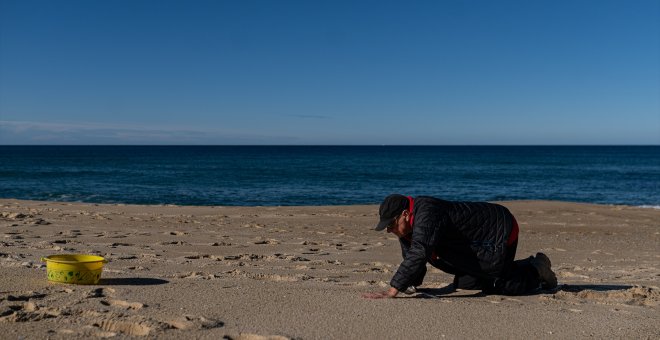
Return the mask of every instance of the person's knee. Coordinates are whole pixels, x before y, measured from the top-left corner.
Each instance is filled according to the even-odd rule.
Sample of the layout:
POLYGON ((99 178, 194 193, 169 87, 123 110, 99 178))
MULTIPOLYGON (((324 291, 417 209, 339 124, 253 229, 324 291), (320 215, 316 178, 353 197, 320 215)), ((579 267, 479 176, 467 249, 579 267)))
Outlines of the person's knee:
POLYGON ((475 290, 488 290, 492 285, 492 281, 490 280, 475 277, 468 275, 456 275, 454 278, 454 287, 458 289, 475 290))

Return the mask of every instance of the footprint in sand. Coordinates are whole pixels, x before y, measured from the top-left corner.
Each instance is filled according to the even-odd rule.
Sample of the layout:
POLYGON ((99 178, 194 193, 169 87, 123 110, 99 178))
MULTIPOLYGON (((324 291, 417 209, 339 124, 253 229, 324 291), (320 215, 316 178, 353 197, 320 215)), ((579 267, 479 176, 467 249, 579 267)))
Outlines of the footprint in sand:
POLYGON ((639 306, 646 306, 653 307, 660 304, 660 289, 652 287, 639 286, 635 286, 631 288, 622 290, 612 290, 600 291, 591 289, 587 289, 575 291, 570 291, 573 289, 569 286, 563 288, 555 294, 548 297, 543 298, 547 300, 559 300, 576 303, 578 302, 591 301, 602 304, 619 304, 639 306))
POLYGON ((206 318, 202 316, 198 317, 187 315, 183 316, 166 322, 169 326, 175 329, 185 330, 196 329, 206 329, 224 327, 224 322, 218 320, 206 318))
POLYGON ((222 242, 215 242, 209 245, 212 246, 230 246, 233 244, 225 242, 224 241, 222 242))
POLYGON ((2 301, 6 299, 8 301, 28 301, 32 299, 41 299, 47 296, 47 294, 40 293, 38 292, 29 291, 27 292, 19 292, 19 293, 15 295, 9 294, 5 297, 0 297, 0 301, 2 301))
POLYGON ((220 277, 220 275, 215 274, 211 274, 200 272, 191 272, 187 273, 183 273, 174 275, 174 277, 178 278, 189 279, 197 279, 210 280, 215 279, 220 277))
POLYGON ((40 218, 38 218, 31 222, 32 225, 49 225, 52 223, 40 218))
POLYGON ((191 245, 187 242, 183 241, 164 241, 166 242, 161 242, 158 244, 163 245, 191 245))
POLYGON ((272 244, 276 245, 280 243, 280 241, 273 239, 269 239, 265 240, 262 240, 254 242, 255 245, 268 245, 272 244))
POLYGON ((9 295, 4 299, 0 299, 1 301, 6 299, 9 302, 16 302, 0 307, 0 322, 4 321, 11 322, 20 322, 39 321, 45 319, 58 317, 62 312, 57 308, 47 307, 40 307, 30 299, 40 299, 46 296, 46 294, 28 292, 27 294, 19 295, 9 295))
POLYGON ((146 305, 142 303, 138 302, 132 302, 121 300, 102 300, 101 303, 102 304, 107 306, 118 307, 126 309, 135 309, 135 310, 144 308, 146 305))
POLYGON ((134 246, 134 244, 127 243, 115 242, 110 245, 111 248, 114 248, 128 246, 134 246))
POLYGON ((393 272, 389 269, 381 265, 377 265, 377 262, 372 265, 366 264, 370 267, 364 268, 362 268, 354 269, 353 272, 358 273, 389 273, 393 272))
POLYGON ((110 288, 97 288, 92 290, 88 293, 87 298, 99 298, 106 297, 114 295, 115 291, 114 289, 110 288))
POLYGON ((227 260, 231 261, 231 260, 252 261, 260 261, 266 259, 266 256, 257 254, 242 254, 238 255, 228 255, 223 257, 223 260, 227 260))
POLYGON ((95 322, 94 321, 93 326, 101 329, 107 332, 116 333, 121 333, 125 335, 132 336, 147 336, 151 332, 154 327, 142 322, 116 321, 118 320, 99 320, 95 322))

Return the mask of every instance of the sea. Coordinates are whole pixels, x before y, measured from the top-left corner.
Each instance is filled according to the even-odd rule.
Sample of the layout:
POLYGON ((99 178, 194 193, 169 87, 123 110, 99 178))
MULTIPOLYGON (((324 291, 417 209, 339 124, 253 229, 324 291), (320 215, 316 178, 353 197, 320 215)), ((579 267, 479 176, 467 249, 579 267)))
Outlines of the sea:
POLYGON ((660 209, 660 146, 0 146, 0 198, 72 202, 175 205, 234 206, 276 206, 378 204, 387 194, 398 193, 415 196, 428 195, 449 200, 472 201, 548 200, 639 206, 660 209))

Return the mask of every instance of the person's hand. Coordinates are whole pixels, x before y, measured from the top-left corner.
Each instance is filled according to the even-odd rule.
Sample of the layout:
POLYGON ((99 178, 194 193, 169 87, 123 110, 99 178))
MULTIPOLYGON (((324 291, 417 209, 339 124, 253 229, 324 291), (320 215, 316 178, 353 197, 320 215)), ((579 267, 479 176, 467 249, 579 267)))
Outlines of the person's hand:
POLYGON ((371 299, 394 298, 398 294, 398 290, 397 289, 392 287, 387 291, 380 292, 366 293, 362 294, 363 299, 364 298, 371 299))

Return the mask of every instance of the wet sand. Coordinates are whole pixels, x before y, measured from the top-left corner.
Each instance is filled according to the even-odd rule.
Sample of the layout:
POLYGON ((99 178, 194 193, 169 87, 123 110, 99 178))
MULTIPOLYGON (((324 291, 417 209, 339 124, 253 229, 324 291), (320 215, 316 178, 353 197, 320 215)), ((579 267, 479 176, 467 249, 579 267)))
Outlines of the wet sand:
POLYGON ((0 330, 3 338, 59 338, 116 337, 236 339, 376 339, 503 338, 660 338, 660 210, 642 208, 541 201, 499 202, 514 212, 521 228, 517 258, 523 258, 542 251, 550 257, 560 282, 557 290, 522 297, 486 296, 477 291, 447 292, 452 276, 431 268, 419 294, 384 300, 362 299, 361 293, 385 290, 402 257, 395 236, 371 230, 377 219, 377 206, 269 207, 205 207, 106 205, 8 200, 0 200, 0 330), (49 283, 41 257, 66 253, 98 254, 108 259, 99 285, 91 286, 49 283))

